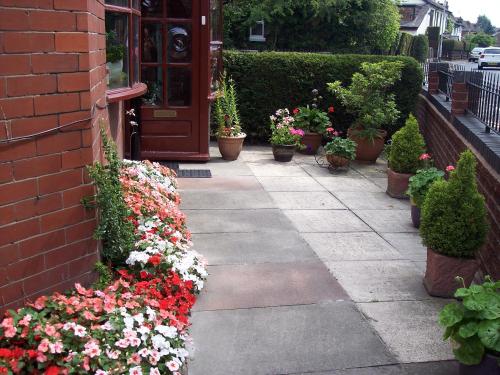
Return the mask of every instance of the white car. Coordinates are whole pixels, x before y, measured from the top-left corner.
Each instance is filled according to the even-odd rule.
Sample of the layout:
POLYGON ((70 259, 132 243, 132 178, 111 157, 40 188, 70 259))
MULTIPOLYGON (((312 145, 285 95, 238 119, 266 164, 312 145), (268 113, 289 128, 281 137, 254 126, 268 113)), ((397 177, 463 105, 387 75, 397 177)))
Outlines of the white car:
POLYGON ((475 47, 470 53, 469 58, 469 62, 473 62, 478 61, 479 57, 483 51, 484 49, 485 48, 475 47))
POLYGON ((485 48, 481 55, 479 56, 478 65, 478 69, 482 69, 485 67, 500 67, 500 47, 487 47, 489 48, 485 48))

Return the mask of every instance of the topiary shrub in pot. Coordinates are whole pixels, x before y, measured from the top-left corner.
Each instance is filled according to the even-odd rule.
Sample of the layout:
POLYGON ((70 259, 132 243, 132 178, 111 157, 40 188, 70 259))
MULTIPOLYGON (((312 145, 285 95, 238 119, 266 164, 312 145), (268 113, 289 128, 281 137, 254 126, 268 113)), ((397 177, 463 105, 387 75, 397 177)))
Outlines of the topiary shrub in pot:
POLYGON ((405 199, 408 197, 406 193, 408 189, 409 180, 423 164, 423 162, 420 157, 425 151, 425 142, 423 137, 420 133, 418 123, 414 116, 410 115, 406 122, 405 126, 398 131, 393 135, 388 160, 389 164, 388 173, 388 181, 387 194, 394 198, 405 199))
POLYGON ((453 352, 456 358, 460 363, 460 375, 477 375, 500 374, 500 282, 494 282, 488 275, 482 285, 473 285, 469 288, 464 287, 456 291, 455 298, 462 300, 446 305, 439 315, 439 324, 445 329, 444 340, 450 340, 453 346, 453 352))
POLYGON ((468 150, 461 154, 456 170, 451 171, 449 181, 442 180, 434 182, 428 192, 422 207, 422 217, 420 231, 424 243, 428 248, 426 273, 424 280, 424 285, 430 295, 442 297, 452 297, 456 290, 455 276, 463 277, 466 286, 470 285, 477 269, 477 264, 474 258, 476 253, 485 242, 488 227, 484 197, 478 192, 475 173, 477 162, 475 156, 468 150))

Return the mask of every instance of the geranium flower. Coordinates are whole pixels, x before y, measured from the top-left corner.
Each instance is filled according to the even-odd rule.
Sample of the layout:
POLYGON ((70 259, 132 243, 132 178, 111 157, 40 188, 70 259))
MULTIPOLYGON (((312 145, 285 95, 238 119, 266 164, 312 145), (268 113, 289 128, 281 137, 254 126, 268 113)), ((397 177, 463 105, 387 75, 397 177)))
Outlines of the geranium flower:
POLYGON ((335 111, 335 110, 334 106, 330 106, 328 109, 329 114, 330 113, 334 113, 335 111))
POLYGON ((295 108, 293 111, 293 114, 296 115, 300 113, 300 109, 299 108, 295 108))
POLYGON ((420 154, 419 160, 423 161, 424 160, 428 160, 432 157, 429 154, 425 153, 421 155, 420 154))
POLYGON ((449 172, 451 172, 455 170, 455 167, 451 165, 450 165, 446 167, 446 171, 449 172))

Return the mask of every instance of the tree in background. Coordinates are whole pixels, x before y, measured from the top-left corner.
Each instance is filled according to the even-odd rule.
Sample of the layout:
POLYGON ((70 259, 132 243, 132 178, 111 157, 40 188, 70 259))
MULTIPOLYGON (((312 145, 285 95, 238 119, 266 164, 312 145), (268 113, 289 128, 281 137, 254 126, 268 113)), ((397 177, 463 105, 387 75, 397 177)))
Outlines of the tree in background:
POLYGON ((480 15, 477 20, 477 24, 485 34, 491 35, 495 33, 496 29, 492 24, 490 20, 487 16, 483 15, 480 15))
POLYGON ((243 49, 253 48, 288 50, 315 51, 350 52, 383 52, 388 51, 398 36, 400 14, 393 0, 228 0, 225 6, 225 43, 227 47, 243 49), (264 45, 256 45, 248 41, 248 32, 250 27, 260 20, 265 20, 267 41, 264 45))
POLYGON ((467 35, 465 39, 468 44, 469 42, 472 48, 479 47, 488 47, 494 45, 496 41, 494 37, 484 33, 483 32, 473 35, 467 35))

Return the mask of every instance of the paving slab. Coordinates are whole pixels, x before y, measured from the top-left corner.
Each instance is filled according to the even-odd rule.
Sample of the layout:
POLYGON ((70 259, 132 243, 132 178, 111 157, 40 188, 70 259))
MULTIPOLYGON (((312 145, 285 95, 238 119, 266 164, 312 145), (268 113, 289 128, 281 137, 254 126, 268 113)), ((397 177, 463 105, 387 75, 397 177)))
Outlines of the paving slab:
POLYGON ((418 261, 426 261, 427 257, 427 249, 422 243, 422 239, 418 233, 381 233, 381 236, 386 240, 406 259, 418 261))
POLYGON ((317 255, 313 251, 297 232, 293 231, 289 232, 276 231, 271 233, 268 232, 260 233, 256 237, 255 233, 227 233, 205 234, 193 234, 194 249, 205 256, 210 265, 239 264, 275 263, 290 262, 303 262, 317 259, 317 255))
POLYGON ((344 210, 283 210, 284 214, 291 220, 299 232, 305 233, 312 232, 367 232, 372 230, 350 211, 344 210))
POLYGON ((336 198, 330 193, 326 191, 321 192, 269 192, 269 194, 276 204, 279 209, 311 210, 325 210, 346 209, 346 207, 336 198))
POLYGON ((191 190, 193 191, 184 191, 182 194, 181 210, 192 209, 200 210, 205 209, 260 209, 277 208, 277 205, 265 191, 235 191, 231 192, 209 191, 191 190))
POLYGON ((263 232, 293 231, 294 227, 287 217, 278 209, 261 209, 259 210, 183 210, 187 217, 187 226, 192 233, 240 233, 263 232))
POLYGON ((280 163, 273 160, 267 160, 259 162, 248 162, 247 164, 255 176, 260 177, 274 177, 272 176, 281 177, 308 177, 308 174, 299 166, 293 163, 280 163))
POLYGON ((359 216, 363 221, 376 231, 380 233, 384 232, 389 233, 404 233, 419 232, 412 224, 409 212, 405 210, 354 210, 355 214, 359 216))
POLYGON ((202 178, 188 178, 178 179, 179 188, 181 192, 188 190, 212 190, 225 191, 248 190, 262 190, 262 186, 254 176, 240 176, 236 177, 224 177, 202 178))
POLYGON ((394 260, 386 260, 382 261, 351 261, 327 262, 327 266, 344 288, 354 302, 372 302, 406 300, 421 300, 430 298, 423 287, 421 274, 410 261, 394 260))
POLYGON ((396 251, 391 245, 377 234, 373 232, 366 232, 364 233, 303 233, 302 236, 320 258, 325 261, 360 260, 385 260, 402 259, 401 254, 396 251))
POLYGON ((390 365, 388 366, 379 366, 373 367, 355 368, 322 372, 306 373, 298 374, 288 374, 291 375, 404 375, 403 368, 399 365, 390 365))
POLYGON ((382 192, 335 192, 335 196, 347 207, 352 210, 362 209, 363 210, 372 210, 376 209, 387 210, 406 210, 409 215, 410 209, 410 205, 409 201, 395 199, 382 192))
POLYGON ((193 310, 195 311, 233 309, 311 304, 331 301, 348 300, 348 296, 338 282, 334 280, 326 267, 320 260, 304 263, 274 263, 246 265, 236 265, 214 266, 208 267, 209 279, 193 310))
POLYGON ((307 172, 310 176, 317 177, 346 177, 359 178, 364 177, 356 171, 352 169, 348 168, 342 168, 334 170, 324 167, 322 167, 315 162, 314 164, 299 164, 303 170, 307 172))
POLYGON ((439 361, 441 362, 420 363, 402 364, 398 365, 382 366, 363 368, 355 368, 343 370, 324 372, 318 372, 299 375, 423 375, 427 374, 432 375, 454 375, 458 374, 458 363, 455 361, 439 361))
POLYGON ((249 167, 244 162, 240 161, 228 161, 224 160, 220 157, 215 157, 210 161, 206 163, 180 163, 179 165, 180 169, 209 169, 213 176, 253 176, 253 174, 249 167))
POLYGON ((379 178, 368 177, 369 180, 374 183, 380 187, 385 191, 386 191, 388 186, 388 182, 387 177, 383 177, 379 178))
POLYGON ((351 162, 350 167, 367 177, 372 177, 379 178, 383 177, 387 178, 387 161, 380 159, 378 159, 376 163, 364 163, 356 161, 351 162))
POLYGON ((352 303, 346 302, 267 308, 195 312, 192 317, 193 325, 191 331, 196 347, 189 368, 190 375, 205 375, 220 374, 243 375, 285 374, 326 371, 351 367, 363 367, 396 363, 392 356, 352 303))
POLYGON ((315 177, 316 181, 322 185, 326 189, 334 193, 341 192, 383 192, 384 190, 377 185, 362 176, 356 177, 350 177, 334 176, 332 177, 315 177))
POLYGON ((454 359, 450 344, 442 340, 443 331, 437 324, 439 311, 450 301, 434 299, 425 301, 403 301, 357 304, 363 313, 371 320, 373 325, 384 341, 397 356, 400 361, 406 363, 440 361, 454 359))
POLYGON ((258 177, 258 179, 266 191, 271 192, 271 191, 284 192, 288 191, 303 192, 325 191, 326 189, 317 182, 311 177, 258 177))

